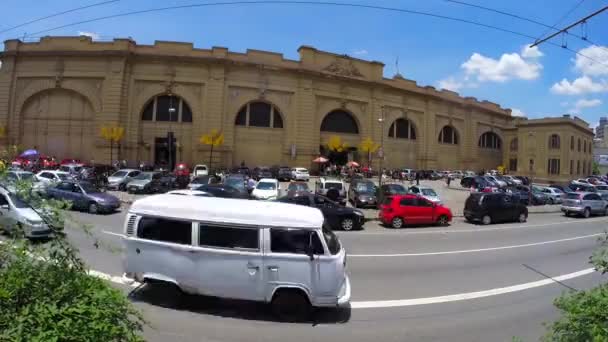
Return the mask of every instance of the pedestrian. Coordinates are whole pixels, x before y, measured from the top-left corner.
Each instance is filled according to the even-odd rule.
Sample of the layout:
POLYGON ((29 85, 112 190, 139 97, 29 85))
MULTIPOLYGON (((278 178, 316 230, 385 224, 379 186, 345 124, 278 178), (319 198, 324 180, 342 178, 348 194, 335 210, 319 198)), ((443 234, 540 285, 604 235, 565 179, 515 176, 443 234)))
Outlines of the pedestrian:
POLYGON ((251 177, 248 177, 247 184, 247 189, 249 194, 251 194, 256 185, 256 184, 255 180, 251 177))
POLYGON ((420 172, 416 172, 416 178, 415 176, 416 180, 416 185, 420 185, 420 172))
POLYGON ((452 175, 448 174, 446 180, 448 189, 450 186, 451 180, 451 176, 452 175))

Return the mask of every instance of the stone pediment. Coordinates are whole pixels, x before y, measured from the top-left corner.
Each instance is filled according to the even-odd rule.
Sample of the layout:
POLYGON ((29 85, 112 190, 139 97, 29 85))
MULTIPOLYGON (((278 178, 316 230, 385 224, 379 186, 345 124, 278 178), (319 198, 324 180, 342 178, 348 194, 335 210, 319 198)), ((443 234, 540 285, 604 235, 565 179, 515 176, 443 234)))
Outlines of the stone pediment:
POLYGON ((363 77, 363 75, 357 68, 352 61, 348 60, 340 59, 337 58, 324 68, 321 70, 328 72, 341 76, 356 77, 363 77))

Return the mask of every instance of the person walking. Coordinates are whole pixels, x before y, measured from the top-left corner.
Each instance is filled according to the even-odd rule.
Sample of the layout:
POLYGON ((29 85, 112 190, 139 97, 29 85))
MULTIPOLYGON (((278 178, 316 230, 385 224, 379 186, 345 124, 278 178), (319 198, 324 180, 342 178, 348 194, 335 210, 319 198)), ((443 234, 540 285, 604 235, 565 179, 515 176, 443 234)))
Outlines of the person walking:
POLYGON ((256 182, 252 177, 248 177, 247 184, 247 189, 249 194, 251 195, 252 192, 256 185, 256 182))
POLYGON ((416 172, 416 176, 415 177, 416 181, 416 185, 420 185, 420 172, 416 172))

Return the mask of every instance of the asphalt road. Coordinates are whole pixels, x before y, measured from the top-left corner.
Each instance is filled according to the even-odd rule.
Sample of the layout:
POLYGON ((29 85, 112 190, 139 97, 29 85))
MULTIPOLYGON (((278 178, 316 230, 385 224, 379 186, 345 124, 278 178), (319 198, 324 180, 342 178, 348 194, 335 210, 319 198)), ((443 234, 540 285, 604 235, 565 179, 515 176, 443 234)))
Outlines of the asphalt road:
POLYGON ((367 222, 365 231, 338 233, 349 254, 348 266, 352 287, 352 309, 339 311, 325 310, 319 312, 316 322, 305 324, 287 324, 274 321, 267 307, 262 305, 191 296, 185 305, 177 306, 169 288, 148 287, 131 292, 132 288, 119 282, 122 273, 121 236, 125 211, 115 214, 94 216, 83 213, 73 213, 73 217, 82 224, 91 224, 93 237, 99 239, 101 246, 95 248, 93 240, 74 225, 68 229, 68 234, 92 269, 115 277, 116 286, 129 293, 151 324, 144 333, 148 341, 452 341, 511 341, 514 335, 526 341, 535 341, 545 332, 542 323, 551 321, 557 314, 552 304, 553 299, 569 288, 587 289, 606 279, 589 269, 588 258, 598 245, 597 239, 605 229, 608 217, 585 219, 567 218, 559 214, 532 214, 527 223, 479 226, 466 223, 458 219, 448 228, 412 228, 397 230, 380 227, 374 222, 367 222), (560 284, 548 278, 560 276, 560 284))

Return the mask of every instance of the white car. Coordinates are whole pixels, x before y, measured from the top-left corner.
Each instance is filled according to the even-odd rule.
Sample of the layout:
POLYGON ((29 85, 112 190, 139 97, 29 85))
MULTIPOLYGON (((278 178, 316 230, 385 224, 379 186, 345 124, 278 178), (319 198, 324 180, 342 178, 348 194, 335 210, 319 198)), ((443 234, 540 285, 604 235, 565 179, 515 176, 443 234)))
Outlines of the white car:
POLYGON ((517 185, 521 185, 524 183, 521 180, 510 175, 505 175, 501 177, 503 177, 508 179, 517 185))
POLYGON ((305 168, 297 167, 292 170, 292 178, 297 181, 297 180, 308 181, 310 177, 308 170, 305 168))
POLYGON ((51 230, 44 222, 37 212, 29 205, 23 201, 16 195, 8 191, 4 188, 0 188, 0 227, 5 230, 9 231, 19 226, 23 229, 25 236, 29 238, 38 238, 49 237, 51 234, 51 230))
POLYGON ((198 176, 208 175, 209 173, 208 167, 205 165, 201 164, 194 166, 193 171, 191 177, 194 178, 198 176))
POLYGON ((502 188, 507 186, 507 184, 506 182, 502 180, 497 178, 497 176, 490 175, 485 177, 487 178, 485 179, 489 179, 495 182, 499 185, 498 186, 502 188))
POLYGON ((428 200, 436 204, 442 204, 441 198, 439 196, 435 191, 435 190, 430 187, 424 186, 413 186, 409 188, 409 192, 419 195, 428 200))
POLYGON ((70 179, 70 174, 66 172, 54 170, 42 170, 36 174, 36 179, 41 182, 46 186, 58 183, 58 182, 70 179))
POLYGON ((252 192, 252 196, 257 199, 266 200, 276 200, 279 196, 280 187, 279 183, 277 179, 265 178, 261 178, 258 182, 252 192))
POLYGON ((196 190, 189 190, 183 189, 185 190, 174 190, 167 192, 167 194, 176 195, 189 196, 210 197, 214 197, 213 195, 207 192, 196 190))

